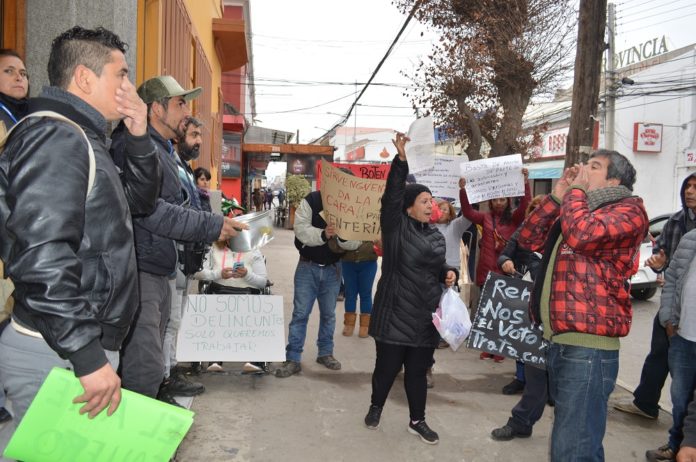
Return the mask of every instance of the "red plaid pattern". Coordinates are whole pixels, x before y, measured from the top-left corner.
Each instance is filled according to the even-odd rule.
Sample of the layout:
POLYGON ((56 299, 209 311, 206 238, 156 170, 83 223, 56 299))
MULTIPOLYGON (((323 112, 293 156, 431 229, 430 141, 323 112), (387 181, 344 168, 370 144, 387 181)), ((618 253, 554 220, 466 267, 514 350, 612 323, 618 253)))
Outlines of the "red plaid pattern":
POLYGON ((520 233, 518 241, 521 246, 538 251, 542 250, 549 229, 557 219, 561 220, 562 240, 554 260, 549 263, 553 268, 550 299, 550 313, 551 327, 554 333, 577 332, 609 337, 622 337, 629 333, 632 317, 632 309, 627 281, 632 273, 633 260, 648 227, 648 219, 641 198, 630 197, 617 202, 608 204, 591 212, 588 207, 586 193, 580 189, 572 189, 564 198, 560 205, 549 194, 527 219, 520 233))

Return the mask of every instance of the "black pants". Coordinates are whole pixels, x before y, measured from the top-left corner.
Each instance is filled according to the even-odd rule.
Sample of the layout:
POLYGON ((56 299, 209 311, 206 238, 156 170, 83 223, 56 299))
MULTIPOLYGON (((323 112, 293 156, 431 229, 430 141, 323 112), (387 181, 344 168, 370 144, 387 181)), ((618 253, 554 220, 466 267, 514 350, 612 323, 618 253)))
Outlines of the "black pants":
POLYGON ((508 421, 508 425, 520 433, 526 433, 531 434, 534 424, 541 418, 548 400, 548 376, 546 370, 537 368, 528 364, 524 364, 524 371, 526 380, 522 397, 512 410, 512 416, 508 421))
POLYGON ((649 415, 657 417, 659 413, 659 402, 661 395, 662 388, 669 373, 668 358, 669 340, 665 328, 660 325, 658 314, 654 319, 652 332, 650 352, 646 358, 641 373, 640 383, 633 393, 634 397, 634 404, 649 415))
POLYGON ((376 361, 372 379, 372 391, 371 404, 382 407, 385 403, 396 376, 404 365, 404 384, 409 406, 410 418, 414 421, 424 420, 427 393, 426 370, 432 365, 434 348, 421 348, 389 344, 376 341, 376 361))

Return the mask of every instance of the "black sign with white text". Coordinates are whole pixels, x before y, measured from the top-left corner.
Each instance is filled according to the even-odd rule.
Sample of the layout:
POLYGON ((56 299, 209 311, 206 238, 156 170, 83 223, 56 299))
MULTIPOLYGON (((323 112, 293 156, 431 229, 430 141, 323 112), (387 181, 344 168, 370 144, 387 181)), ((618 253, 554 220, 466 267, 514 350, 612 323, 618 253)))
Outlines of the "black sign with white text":
POLYGON ((467 347, 484 351, 497 355, 506 356, 545 369, 547 342, 543 339, 541 328, 532 324, 529 317, 528 309, 533 283, 521 279, 513 278, 489 272, 482 291, 478 308, 467 343, 467 347))

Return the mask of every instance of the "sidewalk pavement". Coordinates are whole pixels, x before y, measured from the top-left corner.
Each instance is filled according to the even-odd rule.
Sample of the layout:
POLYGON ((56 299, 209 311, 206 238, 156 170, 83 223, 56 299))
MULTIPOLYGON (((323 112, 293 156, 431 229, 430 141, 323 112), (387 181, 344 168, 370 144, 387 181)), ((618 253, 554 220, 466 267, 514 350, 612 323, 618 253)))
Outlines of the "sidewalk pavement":
MULTIPOLYGON (((316 363, 318 318, 316 306, 310 320, 300 374, 282 380, 271 375, 259 376, 241 375, 241 363, 225 363, 225 373, 205 373, 196 379, 204 383, 207 391, 194 399, 191 409, 196 412, 194 424, 177 452, 176 461, 301 461, 305 462, 322 461, 439 461, 547 461, 554 408, 547 407, 531 438, 500 442, 493 441, 490 436, 491 429, 504 425, 520 395, 506 396, 501 394, 501 388, 513 378, 515 365, 510 358, 499 364, 478 359, 479 352, 461 347, 456 353, 448 349, 435 351, 434 388, 428 391, 427 422, 440 436, 439 444, 432 446, 422 443, 418 437, 407 432, 408 409, 401 375, 395 381, 377 430, 369 430, 362 423, 370 402, 371 378, 375 357, 374 340, 353 337, 342 337, 343 303, 337 302, 335 355, 342 363, 342 371, 331 371, 316 363)), ((645 461, 644 452, 666 443, 671 416, 663 411, 656 422, 618 412, 611 407, 614 402, 631 398, 629 391, 617 386, 611 398, 604 446, 607 461, 645 461)), ((275 240, 261 250, 266 257, 274 294, 283 296, 286 328, 292 311, 292 281, 298 254, 292 243, 293 231, 275 228, 275 240)), ((633 370, 640 370, 644 354, 633 370)))

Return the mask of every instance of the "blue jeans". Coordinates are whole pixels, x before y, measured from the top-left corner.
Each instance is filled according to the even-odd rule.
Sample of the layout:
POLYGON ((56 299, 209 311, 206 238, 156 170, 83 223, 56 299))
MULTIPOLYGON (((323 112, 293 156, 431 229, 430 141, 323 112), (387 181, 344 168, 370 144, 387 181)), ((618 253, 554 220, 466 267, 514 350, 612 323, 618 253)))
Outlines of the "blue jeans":
POLYGON ((336 264, 321 266, 315 263, 300 261, 297 266, 294 278, 294 291, 292 319, 289 325, 288 344, 286 348, 286 359, 292 361, 300 361, 304 346, 308 322, 315 300, 318 302, 320 313, 320 322, 317 342, 318 356, 332 355, 334 346, 333 337, 335 326, 335 314, 336 302, 340 286, 341 277, 340 264, 336 264))
POLYGON ((683 439, 683 423, 689 403, 693 400, 694 390, 696 383, 696 342, 689 341, 675 334, 670 340, 669 353, 669 368, 672 379, 671 390, 673 424, 669 431, 669 445, 676 453, 683 439))
POLYGON ((550 396, 555 401, 554 418, 551 441, 551 462, 604 461, 604 451, 602 443, 606 428, 608 398, 614 388, 619 366, 619 350, 605 350, 551 343, 548 352, 549 390, 550 396))
POLYGON ((377 269, 377 261, 367 261, 357 262, 343 261, 341 264, 344 283, 345 285, 345 300, 344 304, 345 312, 352 313, 356 313, 358 294, 360 298, 360 314, 371 314, 372 306, 372 289, 377 269))
POLYGON ((657 417, 659 413, 659 402, 664 384, 669 372, 668 358, 669 340, 667 336, 665 328, 660 325, 658 315, 656 315, 653 324, 651 339, 650 351, 644 362, 638 387, 634 390, 634 404, 644 412, 652 416, 657 417))

